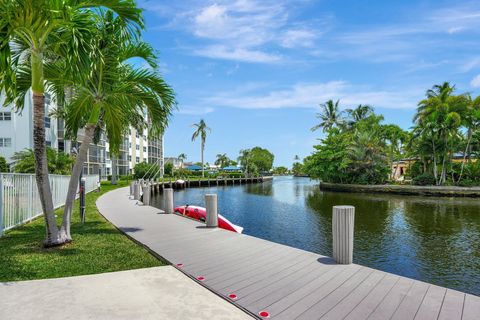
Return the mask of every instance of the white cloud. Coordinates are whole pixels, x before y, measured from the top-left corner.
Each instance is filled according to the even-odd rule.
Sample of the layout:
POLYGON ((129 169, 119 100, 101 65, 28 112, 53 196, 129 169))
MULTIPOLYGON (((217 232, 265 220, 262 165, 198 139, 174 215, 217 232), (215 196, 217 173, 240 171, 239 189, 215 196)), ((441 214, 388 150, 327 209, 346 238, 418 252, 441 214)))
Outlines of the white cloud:
POLYGON ((471 80, 470 85, 475 88, 480 88, 480 74, 476 76, 471 80))
POLYGON ((268 53, 260 51, 241 48, 228 48, 227 46, 217 45, 213 45, 215 46, 210 46, 194 51, 196 55, 213 58, 237 61, 259 63, 277 63, 282 60, 282 56, 268 53))
POLYGON ((358 104, 370 104, 377 107, 390 108, 394 109, 415 108, 417 102, 423 95, 422 91, 414 90, 410 90, 399 92, 396 90, 374 90, 360 86, 356 86, 344 81, 332 81, 323 83, 300 83, 285 89, 279 90, 273 90, 263 94, 230 91, 230 92, 218 94, 217 96, 205 99, 205 103, 221 107, 231 107, 247 109, 268 109, 291 108, 317 108, 319 104, 331 99, 335 100, 340 99, 342 105, 348 107, 354 106, 358 104))
POLYGON ((188 107, 181 107, 178 112, 178 113, 186 115, 204 115, 210 113, 214 111, 214 108, 210 107, 204 107, 198 106, 194 107, 190 107, 186 106, 188 107))
POLYGON ((281 42, 280 42, 283 47, 290 48, 299 47, 297 46, 304 47, 313 47, 315 43, 316 37, 317 39, 317 34, 311 30, 307 29, 293 29, 291 30, 287 30, 281 38, 281 42))

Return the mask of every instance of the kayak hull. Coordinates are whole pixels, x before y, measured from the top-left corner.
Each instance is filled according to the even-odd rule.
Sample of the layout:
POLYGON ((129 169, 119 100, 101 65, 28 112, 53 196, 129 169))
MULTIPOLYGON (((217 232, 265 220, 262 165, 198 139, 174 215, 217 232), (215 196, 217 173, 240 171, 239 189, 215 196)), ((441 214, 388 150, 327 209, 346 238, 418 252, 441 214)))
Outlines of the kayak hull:
MULTIPOLYGON (((181 215, 200 221, 205 222, 206 220, 206 208, 197 206, 179 206, 174 209, 175 212, 181 215)), ((218 227, 226 230, 239 233, 243 233, 243 228, 232 223, 222 215, 218 214, 218 227)))

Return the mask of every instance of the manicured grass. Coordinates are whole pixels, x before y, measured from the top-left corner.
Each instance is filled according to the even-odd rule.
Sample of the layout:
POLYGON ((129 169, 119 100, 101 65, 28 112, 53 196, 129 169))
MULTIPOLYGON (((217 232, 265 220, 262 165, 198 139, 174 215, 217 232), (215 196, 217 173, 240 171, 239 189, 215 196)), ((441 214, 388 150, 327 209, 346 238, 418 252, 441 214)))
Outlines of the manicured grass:
MULTIPOLYGON (((32 222, 7 232, 0 240, 0 281, 28 280, 92 274, 164 265, 161 261, 150 254, 147 250, 133 242, 119 231, 99 214, 95 204, 99 196, 113 189, 127 185, 125 181, 120 181, 116 187, 109 184, 102 185, 101 192, 92 192, 86 195, 86 221, 84 225, 81 224, 79 214, 78 201, 76 201, 73 215, 72 232, 73 242, 62 247, 45 249, 41 246, 45 234, 44 221, 42 217, 32 222)), ((59 223, 63 213, 62 208, 56 211, 59 223)))

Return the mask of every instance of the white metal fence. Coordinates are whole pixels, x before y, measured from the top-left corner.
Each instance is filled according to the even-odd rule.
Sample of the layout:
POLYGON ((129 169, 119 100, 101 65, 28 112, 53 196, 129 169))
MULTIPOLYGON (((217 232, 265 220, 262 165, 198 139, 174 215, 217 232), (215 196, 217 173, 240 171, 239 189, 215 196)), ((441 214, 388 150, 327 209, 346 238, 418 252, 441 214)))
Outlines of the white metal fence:
MULTIPOLYGON (((8 230, 31 220, 41 215, 42 210, 34 174, 0 173, 0 237, 4 231, 8 230)), ((51 174, 49 178, 52 192, 54 208, 58 208, 64 205, 66 198, 70 176, 56 175, 51 174)), ((85 175, 86 180, 85 187, 87 193, 92 191, 98 188, 99 175, 85 175)))

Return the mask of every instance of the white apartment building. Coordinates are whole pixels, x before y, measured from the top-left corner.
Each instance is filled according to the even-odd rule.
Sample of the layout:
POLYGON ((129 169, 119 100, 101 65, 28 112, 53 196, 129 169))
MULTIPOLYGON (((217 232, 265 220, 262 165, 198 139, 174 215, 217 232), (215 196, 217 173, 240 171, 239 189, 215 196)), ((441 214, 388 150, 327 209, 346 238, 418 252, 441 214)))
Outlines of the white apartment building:
MULTIPOLYGON (((3 107, 4 98, 2 94, 0 98, 0 155, 6 158, 8 164, 13 164, 13 153, 28 149, 33 149, 33 112, 31 99, 26 99, 23 111, 18 113, 10 107, 3 107)), ((145 131, 141 136, 131 127, 129 134, 124 137, 123 143, 120 147, 120 153, 117 157, 117 175, 132 174, 136 164, 141 162, 158 163, 161 167, 160 173, 163 177, 163 137, 159 139, 147 139, 148 131, 145 131)), ((50 96, 46 94, 46 116, 45 120, 46 134, 46 145, 65 153, 71 153, 79 149, 81 143, 75 143, 65 138, 64 124, 62 119, 55 119, 48 116, 55 106, 50 96)), ((84 169, 84 174, 99 174, 104 178, 112 174, 112 161, 106 136, 102 133, 97 144, 91 143, 84 169)), ((83 141, 84 130, 79 130, 77 137, 77 141, 83 141)))

